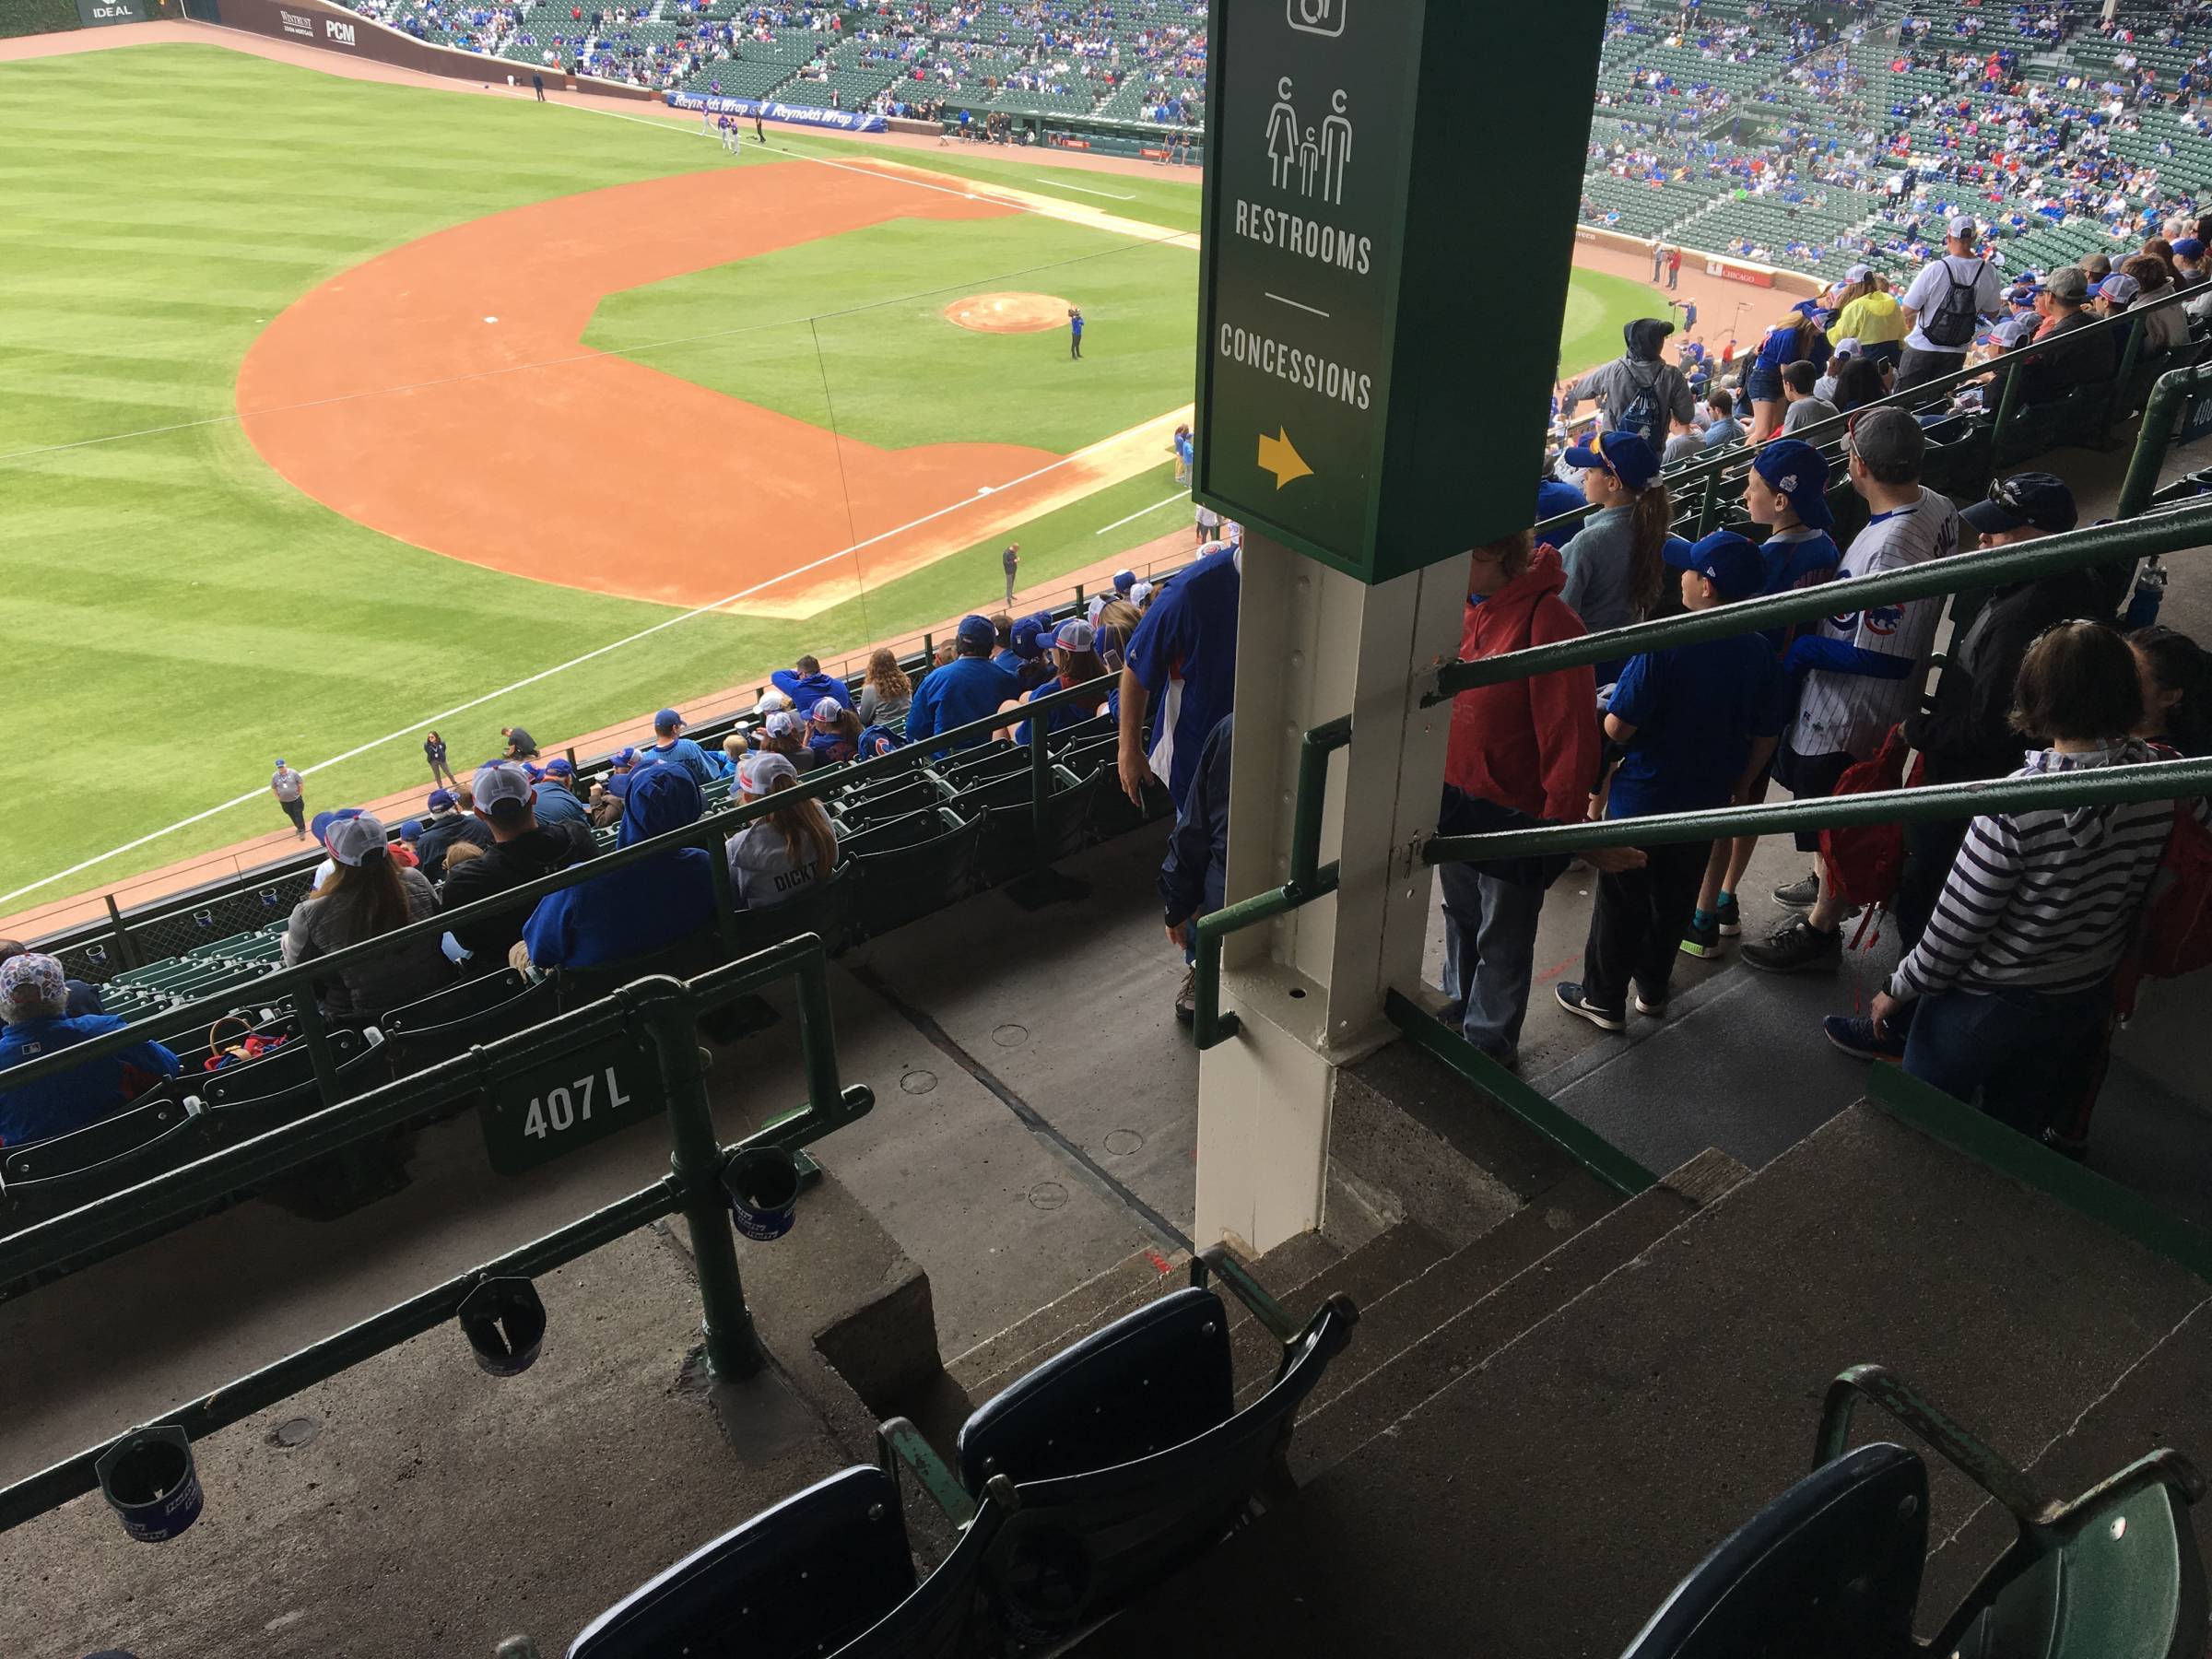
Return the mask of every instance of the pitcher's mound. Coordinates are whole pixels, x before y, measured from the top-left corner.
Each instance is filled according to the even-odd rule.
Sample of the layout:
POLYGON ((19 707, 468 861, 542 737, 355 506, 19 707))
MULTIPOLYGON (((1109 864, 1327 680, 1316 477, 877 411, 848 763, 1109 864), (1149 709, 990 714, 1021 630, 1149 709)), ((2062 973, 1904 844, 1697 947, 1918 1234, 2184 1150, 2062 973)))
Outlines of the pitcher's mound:
POLYGON ((1040 332, 1067 325, 1070 303, 1060 298, 1036 293, 1008 292, 979 295, 958 300, 946 307, 943 315, 954 324, 975 331, 990 333, 1040 332))

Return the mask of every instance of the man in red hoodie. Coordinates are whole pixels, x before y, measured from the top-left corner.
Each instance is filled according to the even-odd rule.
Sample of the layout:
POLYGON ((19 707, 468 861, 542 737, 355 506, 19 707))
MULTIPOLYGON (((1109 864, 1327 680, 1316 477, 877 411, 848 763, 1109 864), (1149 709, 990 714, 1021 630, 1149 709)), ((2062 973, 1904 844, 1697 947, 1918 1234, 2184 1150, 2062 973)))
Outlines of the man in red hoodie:
MULTIPOLYGON (((1594 669, 1583 665, 1462 692, 1453 701, 1440 830, 1449 835, 1582 821, 1601 759, 1594 669)), ((1492 1059, 1512 1070, 1531 989, 1537 924, 1546 889, 1571 861, 1563 857, 1439 865, 1446 920, 1446 987, 1467 1039, 1492 1059)), ((1533 548, 1526 530, 1474 550, 1460 656, 1465 661, 1581 637, 1587 630, 1559 595, 1566 578, 1559 557, 1551 547, 1533 548)), ((1645 860, 1641 851, 1619 847, 1587 855, 1601 871, 1638 868, 1645 860)))

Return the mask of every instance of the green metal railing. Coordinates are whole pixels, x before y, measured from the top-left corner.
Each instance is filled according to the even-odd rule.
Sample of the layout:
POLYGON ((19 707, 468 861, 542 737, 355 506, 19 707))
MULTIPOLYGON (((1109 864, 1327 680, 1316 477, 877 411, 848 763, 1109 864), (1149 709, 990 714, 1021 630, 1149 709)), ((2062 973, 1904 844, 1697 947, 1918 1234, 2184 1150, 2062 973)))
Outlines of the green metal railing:
POLYGON ((2175 370, 2159 378, 2147 401, 2136 445, 2115 509, 2115 516, 2123 521, 2136 518, 2149 508, 2164 463, 2174 443, 2183 418, 2198 398, 2212 394, 2212 364, 2175 370))
MULTIPOLYGON (((51 1269, 147 1227, 196 1214, 229 1194, 382 1133, 441 1107, 481 1098, 516 1073, 609 1045, 641 1030, 654 1049, 672 1148, 669 1174, 574 1221, 168 1412, 159 1419, 197 1440, 453 1319, 472 1291, 491 1279, 536 1277, 670 1214, 685 1217, 699 1278, 706 1359, 718 1377, 750 1376, 763 1362, 740 1281, 724 1172, 741 1154, 771 1147, 792 1153, 868 1113, 873 1091, 840 1084, 823 943, 808 934, 683 982, 646 978, 594 1003, 1 1240, 0 1282, 51 1269), (717 1142, 694 1034, 699 1017, 782 979, 795 977, 808 1100, 730 1147, 717 1142)), ((97 1488, 94 1464, 112 1442, 87 1449, 0 1491, 0 1532, 97 1488)))
POLYGON ((337 1101, 336 1065, 326 1020, 312 991, 314 983, 410 942, 437 939, 449 930, 501 916, 524 914, 546 896, 688 847, 708 849, 715 897, 715 921, 726 947, 737 946, 741 914, 724 850, 724 841, 774 807, 802 797, 818 799, 856 783, 914 771, 948 750, 988 738, 993 730, 1029 721, 1032 822, 1040 869, 1048 862, 1052 773, 1048 725, 1058 709, 1096 703, 1104 682, 1093 682, 1041 696, 1016 712, 994 714, 916 742, 891 754, 815 771, 771 799, 708 814, 691 825, 607 853, 497 895, 453 909, 294 967, 276 970, 244 988, 229 990, 0 1073, 0 1087, 19 1087, 148 1040, 205 1030, 214 1019, 241 1006, 258 1005, 289 994, 325 1106, 337 1101))

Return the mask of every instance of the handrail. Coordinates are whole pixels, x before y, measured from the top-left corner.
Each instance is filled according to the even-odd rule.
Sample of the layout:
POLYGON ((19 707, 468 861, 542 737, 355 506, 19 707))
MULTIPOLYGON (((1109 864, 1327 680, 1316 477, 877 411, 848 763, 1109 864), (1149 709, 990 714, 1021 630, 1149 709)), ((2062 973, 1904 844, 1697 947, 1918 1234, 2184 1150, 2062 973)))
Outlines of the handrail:
POLYGON ((2212 542, 2212 500, 2189 503, 2121 523, 2093 525, 2014 546, 1957 554, 1908 567, 1605 630, 1482 658, 1444 663, 1436 672, 1436 688, 1421 698, 1421 707, 1436 706, 1460 692, 1562 668, 1578 666, 1864 608, 1872 604, 1939 595, 1963 589, 1999 585, 2128 558, 2177 553, 2212 542))
MULTIPOLYGON (((917 741, 889 754, 817 770, 771 799, 706 814, 694 823, 596 857, 508 890, 429 917, 290 968, 280 968, 243 987, 190 1002, 158 1017, 0 1072, 0 1089, 16 1088, 153 1038, 159 1032, 201 1029, 248 995, 255 1001, 298 990, 410 941, 437 938, 453 928, 533 907, 546 896, 684 848, 705 848, 718 854, 726 840, 751 821, 795 799, 817 799, 852 783, 922 767, 941 751, 960 747, 1021 719, 1046 718, 1061 708, 1097 702, 1102 694, 1088 681, 1023 703, 1019 713, 998 712, 917 741)), ((320 1041, 313 996, 294 998, 311 1050, 320 1041)), ((735 922, 724 860, 713 859, 724 877, 717 881, 718 920, 726 927, 735 922)))
MULTIPOLYGON (((502 1075, 613 1033, 642 1027, 656 1048, 673 1155, 671 1172, 582 1218, 163 1414, 194 1439, 223 1428, 453 1318, 471 1291, 490 1278, 537 1277, 671 1213, 686 1216, 699 1279, 708 1361, 719 1377, 752 1375, 763 1363, 739 1280, 722 1173, 739 1154, 768 1147, 792 1152, 856 1120, 873 1109, 872 1089, 839 1083, 823 943, 807 934, 681 983, 664 976, 643 979, 582 1008, 488 1044, 0 1241, 0 1282, 50 1268, 153 1222, 172 1219, 229 1193, 386 1130, 429 1110, 479 1094, 502 1075), (719 1145, 691 1029, 699 1015, 775 981, 796 976, 809 1096, 806 1103, 730 1147, 719 1145)), ((0 1491, 0 1532, 97 1488, 95 1464, 112 1441, 87 1449, 0 1491)))
POLYGON ((2135 447, 2115 509, 2115 517, 2124 521, 2137 517, 2149 507, 2158 479, 2183 412, 2196 393, 2212 391, 2212 364, 2202 364, 2174 370, 2159 377, 2147 400, 2135 447))
MULTIPOLYGON (((2004 377, 1995 427, 2001 432, 2012 412, 2018 367, 2041 348, 2033 340, 1975 364, 1948 371, 1839 415, 1804 426, 1788 436, 1817 444, 1843 436, 1853 420, 1868 409, 1879 407, 1920 408, 1970 382, 2001 371, 2004 377)), ((1733 466, 1748 465, 1758 446, 1731 444, 1663 469, 1660 479, 1672 491, 1717 481, 1720 473, 1733 466)), ((2181 290, 2112 317, 2097 319, 2068 337, 2126 327, 2130 335, 2112 384, 2123 387, 2141 335, 2135 323, 2149 313, 2201 296, 2194 290, 2181 290)), ((1534 528, 1538 542, 1548 539, 1546 533, 1577 526, 1593 509, 1586 505, 1539 522, 1534 528)))
POLYGON ((2199 758, 1983 782, 1946 783, 1763 805, 1732 806, 1430 839, 1422 848, 1423 862, 1431 865, 1568 855, 1610 846, 1647 846, 1871 824, 1911 823, 1993 813, 2183 798, 2212 794, 2212 758, 2199 758))

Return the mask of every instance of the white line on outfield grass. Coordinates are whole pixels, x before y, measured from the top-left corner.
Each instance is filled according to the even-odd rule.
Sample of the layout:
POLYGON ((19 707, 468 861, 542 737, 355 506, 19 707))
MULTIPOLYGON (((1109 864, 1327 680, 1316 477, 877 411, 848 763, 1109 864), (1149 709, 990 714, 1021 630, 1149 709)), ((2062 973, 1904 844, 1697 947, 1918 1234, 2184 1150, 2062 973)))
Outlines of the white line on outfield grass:
POLYGON ((1033 182, 1048 184, 1055 188, 1067 190, 1119 201, 1133 202, 1138 199, 1135 195, 1103 192, 1038 176, 1032 176, 1033 182))
MULTIPOLYGON (((710 604, 679 614, 490 692, 430 715, 331 758, 297 770, 306 776, 334 767, 551 677, 701 616, 712 614, 797 577, 854 555, 877 543, 916 529, 985 498, 969 497, 944 506, 912 521, 762 581, 710 604)), ((259 800, 266 790, 257 788, 0 896, 0 903, 8 902, 228 811, 259 800)), ((1006 483, 991 487, 989 496, 1034 481, 1120 441, 1118 434, 1068 454, 1006 483)))
POLYGON ((1094 535, 1107 534, 1169 505, 1191 500, 1187 492, 1179 492, 1100 529, 1094 535))

